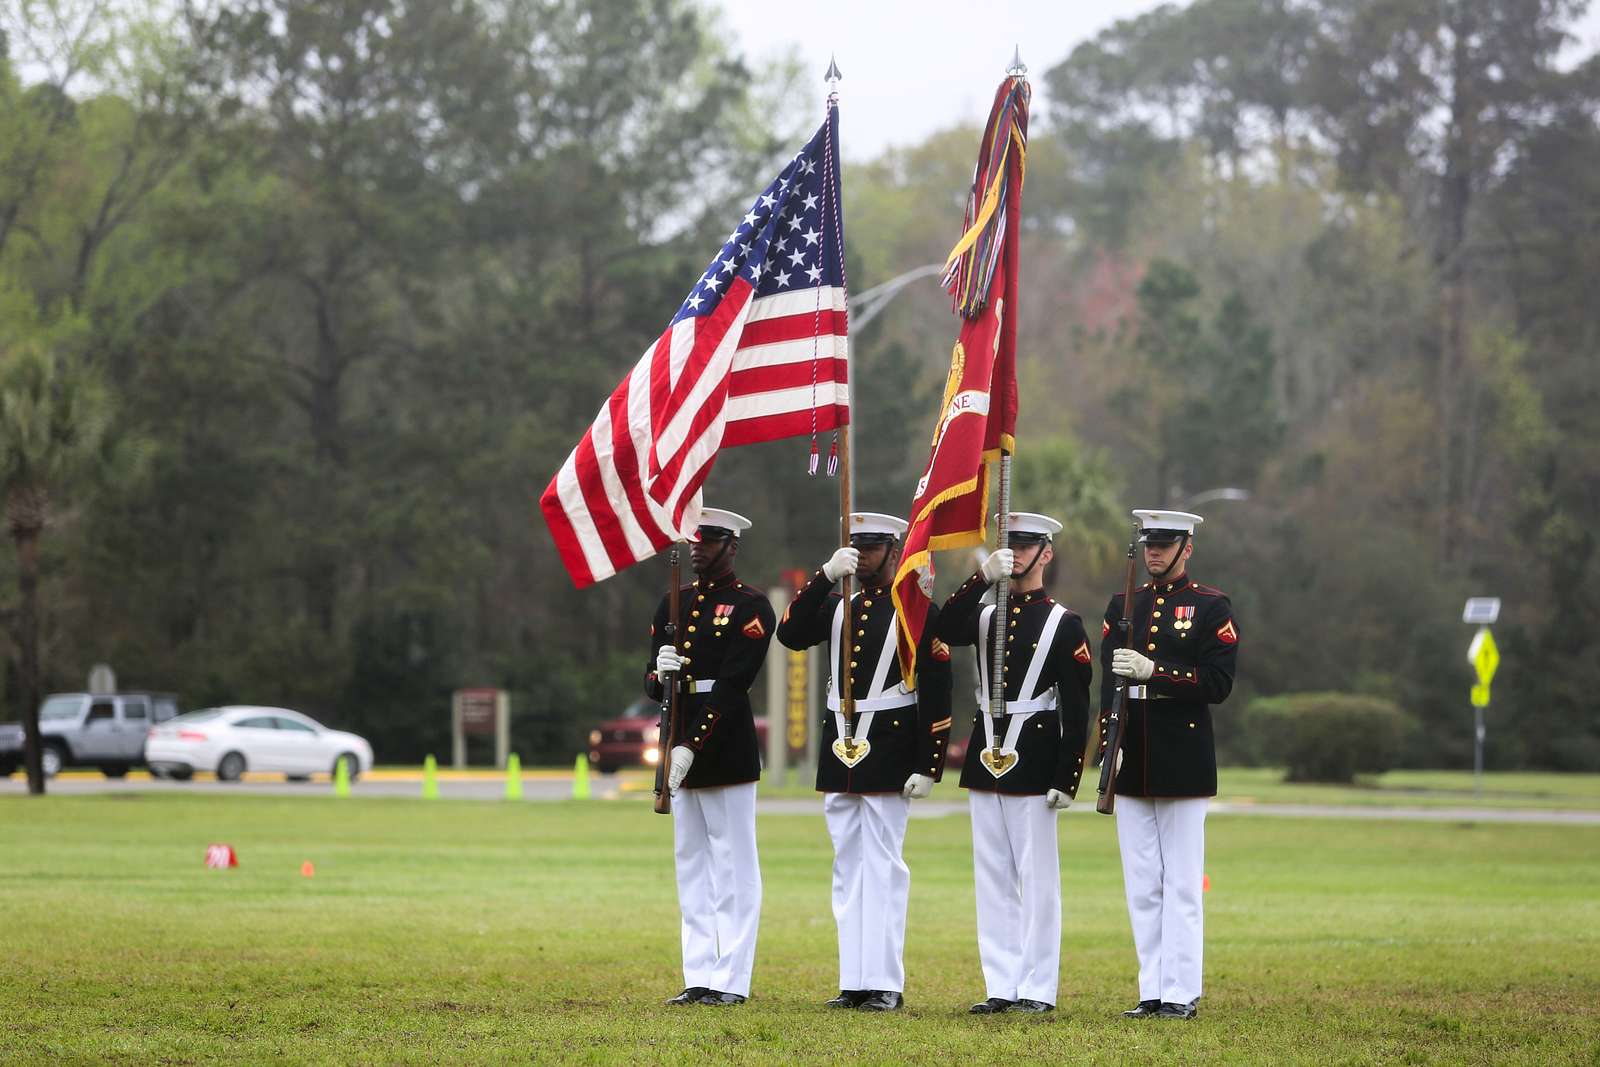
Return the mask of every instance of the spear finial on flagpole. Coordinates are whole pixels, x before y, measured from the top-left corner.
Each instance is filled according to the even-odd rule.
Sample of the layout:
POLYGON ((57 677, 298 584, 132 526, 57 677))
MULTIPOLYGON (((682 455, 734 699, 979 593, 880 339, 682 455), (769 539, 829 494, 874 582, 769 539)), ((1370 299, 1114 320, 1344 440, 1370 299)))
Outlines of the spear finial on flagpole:
POLYGON ((1014 47, 1014 55, 1007 69, 1008 76, 1015 77, 1025 77, 1027 73, 1028 68, 1023 62, 1020 55, 1020 44, 1014 47))
MULTIPOLYGON (((850 428, 855 416, 854 376, 850 369, 848 342, 844 349, 844 366, 848 415, 845 422, 835 427, 834 452, 829 458, 829 474, 838 473, 840 481, 840 547, 849 547, 854 506, 853 461, 850 428)), ((847 656, 841 656, 839 691, 840 708, 843 725, 842 737, 835 745, 843 745, 847 754, 857 753, 858 745, 854 740, 855 710, 853 661, 847 656)), ((828 105, 831 110, 836 108, 838 100, 838 83, 843 79, 834 56, 830 55, 829 66, 824 76, 829 88, 828 105)), ((842 577, 840 591, 847 615, 853 602, 852 575, 847 574, 842 577)), ((867 742, 859 743, 859 754, 853 755, 851 764, 865 754, 867 742)), ((829 145, 828 156, 830 164, 834 158, 836 146, 829 145)), ((835 111, 829 122, 837 120, 835 111)), ((840 210, 835 202, 833 211, 840 210)))

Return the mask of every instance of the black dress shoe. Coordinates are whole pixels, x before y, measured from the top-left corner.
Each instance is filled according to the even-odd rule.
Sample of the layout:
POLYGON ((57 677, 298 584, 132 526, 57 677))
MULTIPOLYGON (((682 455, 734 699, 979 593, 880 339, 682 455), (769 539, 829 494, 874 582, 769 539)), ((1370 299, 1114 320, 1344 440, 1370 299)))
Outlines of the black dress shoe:
POLYGON ((893 991, 872 991, 859 1005, 859 1010, 873 1012, 890 1012, 900 1010, 903 1006, 903 998, 901 993, 893 991))
POLYGON ((1054 1005, 1036 1000, 1023 998, 1006 1007, 1006 1011, 1011 1013, 1042 1014, 1054 1011, 1054 1005))
POLYGON ((1134 1008, 1122 1012, 1122 1017, 1142 1019, 1156 1015, 1161 1005, 1160 1000, 1141 1000, 1134 1008))
POLYGON ((997 997, 991 997, 984 1001, 972 1005, 969 1009, 969 1014, 997 1014, 1005 1012, 1015 1002, 997 997))
POLYGON ((858 1007, 871 995, 871 991, 863 990, 841 990, 837 996, 825 1002, 824 1006, 831 1009, 853 1009, 858 1007))
POLYGON ((708 990, 696 1002, 703 1005, 719 1006, 743 1004, 747 998, 741 995, 713 990, 708 990))
POLYGON ((695 987, 688 987, 672 998, 668 999, 665 1003, 669 1005, 685 1005, 696 1002, 703 996, 712 991, 707 987, 695 987))
POLYGON ((1186 1004, 1180 1004, 1169 1002, 1161 1002, 1155 1016, 1161 1018, 1186 1019, 1194 1019, 1197 1014, 1197 1005, 1194 1000, 1186 1004))

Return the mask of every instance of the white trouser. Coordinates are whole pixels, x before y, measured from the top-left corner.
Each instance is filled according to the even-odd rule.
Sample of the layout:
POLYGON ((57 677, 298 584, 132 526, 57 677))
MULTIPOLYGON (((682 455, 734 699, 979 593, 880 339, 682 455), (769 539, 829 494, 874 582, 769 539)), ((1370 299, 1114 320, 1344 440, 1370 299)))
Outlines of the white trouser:
POLYGON ((1058 990, 1062 912, 1056 812, 1046 806, 1044 796, 1013 796, 969 789, 968 794, 972 822, 979 950, 988 996, 1007 1000, 1030 999, 1055 1004, 1058 990))
POLYGON ((685 985, 749 996, 762 894, 755 828, 756 783, 677 791, 672 799, 677 884, 682 922, 681 938, 685 985))
POLYGON ((898 794, 866 795, 824 793, 823 803, 827 826, 834 845, 832 907, 838 930, 840 989, 904 992, 903 959, 910 875, 902 853, 911 802, 898 794))
POLYGON ((1139 998, 1186 1005, 1202 995, 1204 825, 1209 798, 1149 798, 1120 795, 1116 799, 1116 820, 1128 908, 1139 965, 1139 998))

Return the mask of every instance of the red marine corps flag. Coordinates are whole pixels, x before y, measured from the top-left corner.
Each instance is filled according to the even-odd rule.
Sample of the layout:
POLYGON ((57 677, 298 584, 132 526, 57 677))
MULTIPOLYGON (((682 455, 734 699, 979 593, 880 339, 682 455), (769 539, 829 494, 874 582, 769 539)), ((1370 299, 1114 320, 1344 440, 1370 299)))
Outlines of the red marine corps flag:
POLYGON ((721 448, 810 434, 824 432, 848 424, 847 321, 837 137, 837 108, 830 104, 826 121, 751 205, 662 332, 615 391, 544 492, 540 505, 566 568, 577 586, 587 586, 690 536, 699 523, 701 488, 721 448))
POLYGON ((917 486, 910 513, 911 524, 892 590, 898 614, 902 677, 914 678, 916 650, 921 640, 933 591, 933 552, 984 543, 988 508, 988 459, 1013 450, 1017 400, 1015 373, 1018 267, 1017 252, 1030 88, 1023 76, 1011 76, 999 86, 981 144, 973 186, 964 220, 964 233, 949 256, 944 280, 964 321, 955 347, 925 472, 917 486))

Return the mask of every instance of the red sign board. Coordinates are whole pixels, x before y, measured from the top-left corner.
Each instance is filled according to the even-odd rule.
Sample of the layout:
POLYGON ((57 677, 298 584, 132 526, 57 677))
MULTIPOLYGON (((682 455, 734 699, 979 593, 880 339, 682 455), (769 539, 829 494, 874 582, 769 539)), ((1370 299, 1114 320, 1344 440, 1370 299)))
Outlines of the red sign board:
POLYGON ((498 691, 494 689, 471 689, 458 691, 462 733, 472 736, 493 736, 496 732, 496 714, 498 691))

